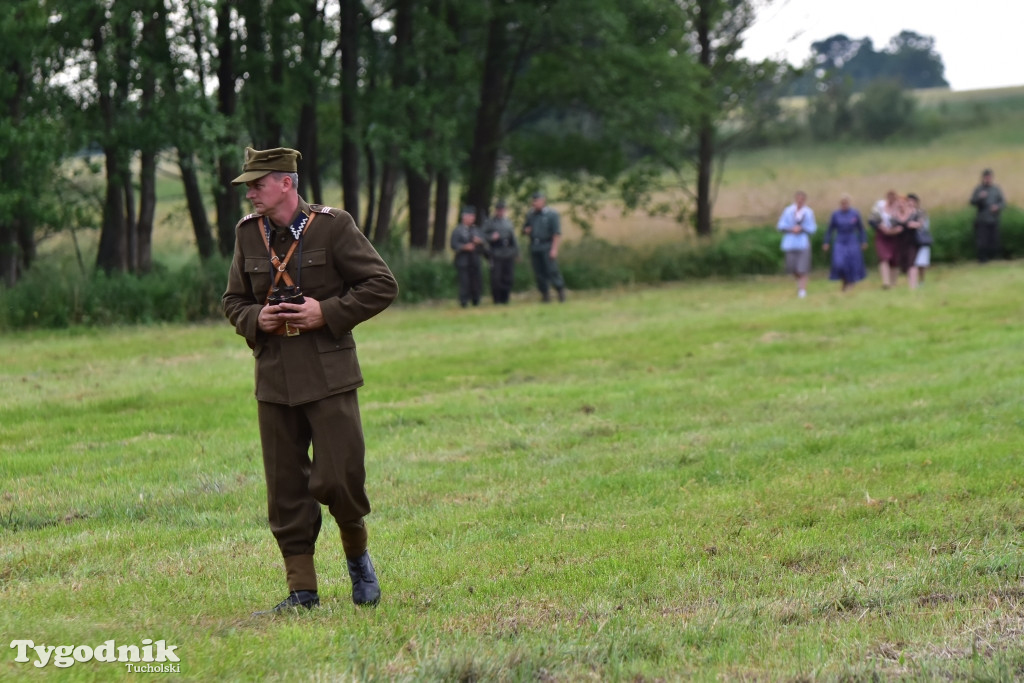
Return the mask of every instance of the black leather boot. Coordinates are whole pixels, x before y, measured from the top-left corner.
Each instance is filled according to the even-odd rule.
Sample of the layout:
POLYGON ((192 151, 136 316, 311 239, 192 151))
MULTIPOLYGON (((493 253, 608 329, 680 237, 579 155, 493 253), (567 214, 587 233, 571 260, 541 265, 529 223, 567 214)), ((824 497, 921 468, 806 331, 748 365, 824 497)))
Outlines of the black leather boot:
POLYGON ((557 289, 557 293, 558 301, 561 302, 565 302, 565 291, 564 286, 563 288, 559 288, 557 289))
POLYGON ((312 609, 320 604, 318 593, 314 591, 299 590, 290 592, 287 598, 271 609, 265 611, 255 612, 254 616, 278 614, 301 608, 312 609))
POLYGON ((347 558, 348 571, 353 585, 352 598, 355 605, 376 605, 380 600, 381 592, 374 568, 368 552, 364 553, 356 559, 347 558))

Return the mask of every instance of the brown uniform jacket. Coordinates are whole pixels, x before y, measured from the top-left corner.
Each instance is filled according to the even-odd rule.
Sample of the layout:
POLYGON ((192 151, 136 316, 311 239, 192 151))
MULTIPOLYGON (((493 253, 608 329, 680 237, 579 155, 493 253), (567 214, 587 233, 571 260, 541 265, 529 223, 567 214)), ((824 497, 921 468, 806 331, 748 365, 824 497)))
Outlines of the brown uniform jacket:
MULTIPOLYGON (((304 295, 320 301, 325 327, 292 337, 269 334, 259 329, 257 319, 270 287, 272 270, 257 213, 246 216, 236 226, 235 250, 222 303, 225 315, 253 350, 255 360, 255 396, 260 401, 297 405, 358 388, 363 382, 352 333, 354 327, 385 309, 398 296, 397 282, 388 267, 348 214, 338 209, 308 204, 300 198, 299 210, 314 217, 303 236, 301 246, 301 282, 298 269, 300 250, 295 251, 286 268, 292 279, 301 286, 304 295)), ((286 227, 271 232, 271 244, 283 259, 293 239, 286 227)))

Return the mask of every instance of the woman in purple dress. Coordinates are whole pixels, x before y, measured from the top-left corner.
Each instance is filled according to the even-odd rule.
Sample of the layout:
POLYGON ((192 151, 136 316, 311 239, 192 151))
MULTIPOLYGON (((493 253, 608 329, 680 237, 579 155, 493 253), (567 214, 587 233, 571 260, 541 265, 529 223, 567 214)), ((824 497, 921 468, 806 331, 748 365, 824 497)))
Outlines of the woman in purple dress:
POLYGON ((841 288, 844 292, 866 276, 863 252, 867 247, 866 233, 860 213, 850 206, 850 197, 844 194, 840 201, 840 208, 831 215, 822 249, 827 252, 831 250, 831 261, 830 280, 839 280, 842 284, 841 288))

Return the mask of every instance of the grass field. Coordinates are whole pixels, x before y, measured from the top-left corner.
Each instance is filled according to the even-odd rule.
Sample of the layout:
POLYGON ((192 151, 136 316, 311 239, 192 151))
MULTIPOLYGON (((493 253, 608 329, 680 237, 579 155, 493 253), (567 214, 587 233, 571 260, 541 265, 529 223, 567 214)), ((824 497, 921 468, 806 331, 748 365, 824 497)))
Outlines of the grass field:
POLYGON ((284 597, 283 573, 266 521, 249 351, 227 324, 17 334, 0 337, 0 552, 0 679, 137 680, 122 664, 88 662, 61 669, 17 662, 7 643, 20 638, 50 645, 140 644, 144 637, 176 646, 183 680, 870 680, 876 678, 1012 680, 1024 676, 1024 536, 1020 265, 932 269, 924 289, 881 291, 873 280, 844 296, 817 274, 808 300, 796 300, 789 280, 767 278, 574 295, 564 307, 519 299, 509 307, 464 311, 449 304, 392 309, 356 331, 367 384, 360 394, 368 443, 371 545, 385 594, 377 610, 358 610, 351 605, 336 525, 326 522, 318 552, 323 607, 310 613, 273 619, 249 616, 284 597))

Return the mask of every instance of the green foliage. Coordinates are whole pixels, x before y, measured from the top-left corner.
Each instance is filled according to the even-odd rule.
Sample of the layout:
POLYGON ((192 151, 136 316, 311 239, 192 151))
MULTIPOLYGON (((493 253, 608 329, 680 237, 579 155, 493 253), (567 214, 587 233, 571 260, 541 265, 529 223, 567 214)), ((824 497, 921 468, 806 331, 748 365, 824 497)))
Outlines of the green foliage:
POLYGON ((205 320, 221 316, 220 299, 225 286, 228 263, 216 258, 200 266, 194 259, 175 272, 156 264, 152 272, 141 277, 124 273, 106 274, 100 270, 89 276, 82 275, 72 263, 48 263, 45 268, 34 268, 12 288, 0 290, 0 329, 12 330, 36 327, 59 328, 74 326, 97 326, 163 322, 181 322, 205 320))
POLYGON ((906 89, 949 87, 944 77, 944 66, 941 56, 936 52, 934 38, 905 29, 892 38, 887 46, 881 50, 876 50, 870 38, 853 39, 844 34, 836 34, 825 39, 812 43, 804 74, 791 84, 792 93, 807 95, 813 93, 817 80, 845 80, 850 82, 853 91, 860 92, 878 80, 894 80, 906 89))
POLYGON ((856 124, 861 139, 872 141, 881 141, 912 130, 916 103, 912 96, 908 94, 897 81, 876 81, 867 86, 860 97, 852 107, 856 124))
POLYGON ((839 139, 849 134, 853 126, 853 117, 850 101, 852 93, 849 79, 840 79, 820 84, 818 92, 808 100, 807 123, 811 137, 815 140, 827 141, 839 139))

